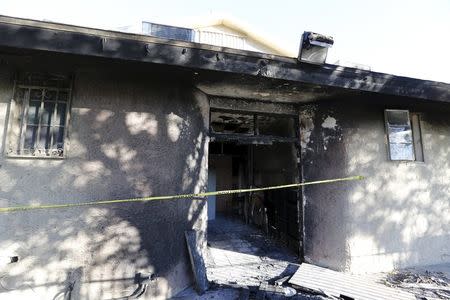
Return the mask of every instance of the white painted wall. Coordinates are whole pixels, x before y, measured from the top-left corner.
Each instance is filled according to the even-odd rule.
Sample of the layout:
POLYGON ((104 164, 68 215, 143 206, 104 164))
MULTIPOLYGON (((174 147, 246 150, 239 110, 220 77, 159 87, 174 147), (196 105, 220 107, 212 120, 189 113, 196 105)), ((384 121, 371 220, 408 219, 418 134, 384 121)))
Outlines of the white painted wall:
POLYGON ((328 103, 320 103, 302 107, 301 121, 303 173, 306 181, 362 175, 364 180, 351 182, 305 187, 304 192, 305 214, 305 257, 310 262, 337 270, 359 273, 391 271, 398 268, 450 263, 450 126, 448 105, 380 96, 371 98, 367 96, 353 100, 341 99, 328 103), (421 114, 422 139, 425 162, 402 162, 389 160, 384 119, 385 108, 407 109, 421 114))

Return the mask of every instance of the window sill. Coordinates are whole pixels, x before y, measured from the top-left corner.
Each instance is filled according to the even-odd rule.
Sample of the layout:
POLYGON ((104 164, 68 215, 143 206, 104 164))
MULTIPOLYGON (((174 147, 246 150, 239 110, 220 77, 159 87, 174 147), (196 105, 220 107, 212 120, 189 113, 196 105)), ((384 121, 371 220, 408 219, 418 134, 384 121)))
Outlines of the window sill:
POLYGON ((65 156, 61 157, 55 156, 41 156, 23 155, 17 155, 7 154, 6 156, 7 158, 16 159, 34 159, 53 160, 63 160, 67 158, 65 156))
POLYGON ((420 165, 424 165, 426 163, 423 161, 417 161, 401 160, 390 160, 390 162, 399 163, 399 164, 416 165, 416 164, 420 165))

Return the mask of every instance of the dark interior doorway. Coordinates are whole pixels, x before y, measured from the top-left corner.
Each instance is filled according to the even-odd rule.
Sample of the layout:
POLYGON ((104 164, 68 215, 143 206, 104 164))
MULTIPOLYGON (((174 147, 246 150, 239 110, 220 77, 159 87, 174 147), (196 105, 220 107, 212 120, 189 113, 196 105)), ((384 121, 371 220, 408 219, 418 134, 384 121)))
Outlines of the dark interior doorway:
MULTIPOLYGON (((209 190, 242 189, 252 187, 264 187, 299 182, 298 147, 298 120, 293 116, 232 112, 228 111, 212 110, 210 128, 211 140, 209 148, 209 190)), ((300 198, 301 194, 298 189, 282 189, 276 190, 218 196, 208 199, 208 214, 210 221, 218 215, 233 218, 241 218, 247 225, 258 227, 268 235, 285 243, 297 254, 301 255, 301 203, 300 198)))

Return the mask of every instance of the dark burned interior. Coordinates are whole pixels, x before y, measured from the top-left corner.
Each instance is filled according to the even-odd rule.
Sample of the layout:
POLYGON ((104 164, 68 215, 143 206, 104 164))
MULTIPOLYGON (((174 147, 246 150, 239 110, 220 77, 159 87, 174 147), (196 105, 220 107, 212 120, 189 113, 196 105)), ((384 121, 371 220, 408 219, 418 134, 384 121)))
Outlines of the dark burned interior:
MULTIPOLYGON (((209 151, 209 190, 222 190, 272 186, 299 182, 298 149, 298 118, 294 115, 287 115, 266 113, 242 112, 222 110, 216 110, 212 108, 210 116, 210 131, 211 139, 209 151)), ((294 251, 300 254, 300 225, 301 208, 299 198, 301 194, 298 189, 281 189, 275 190, 219 196, 215 199, 209 199, 208 218, 213 219, 215 214, 209 210, 215 209, 215 213, 223 216, 240 218, 250 225, 259 227, 270 236, 284 242, 294 251)))

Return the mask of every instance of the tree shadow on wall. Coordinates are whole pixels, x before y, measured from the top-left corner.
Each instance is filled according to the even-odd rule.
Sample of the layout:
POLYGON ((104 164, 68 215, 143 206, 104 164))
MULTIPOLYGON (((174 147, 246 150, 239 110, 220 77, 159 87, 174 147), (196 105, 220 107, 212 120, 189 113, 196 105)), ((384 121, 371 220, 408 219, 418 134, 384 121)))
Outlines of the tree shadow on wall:
MULTIPOLYGON (((1 206, 10 206, 40 203, 65 203, 199 192, 204 191, 207 183, 208 111, 206 97, 183 82, 150 78, 144 73, 84 71, 77 72, 74 87, 67 155, 64 160, 4 159, 1 170, 7 184, 0 189, 1 206)), ((2 297, 46 298, 63 299, 69 292, 73 299, 119 299, 133 294, 139 286, 135 275, 140 273, 144 278, 153 274, 155 279, 150 282, 145 298, 164 297, 174 289, 186 287, 191 277, 183 231, 194 228, 204 231, 206 222, 205 201, 201 199, 181 199, 177 200, 126 203, 92 207, 29 211, 2 214, 0 223, 5 230, 0 243, 3 255, 19 255, 19 262, 0 269, 0 293, 2 297)))

